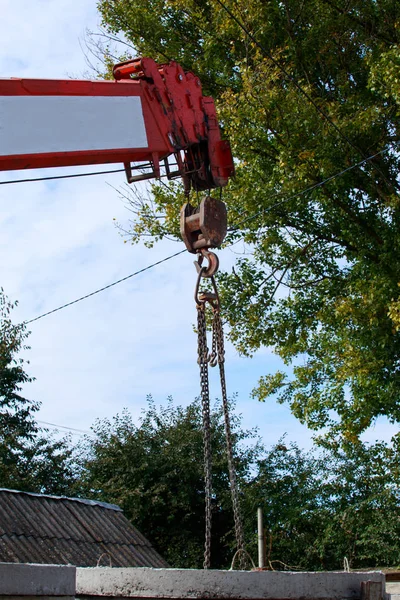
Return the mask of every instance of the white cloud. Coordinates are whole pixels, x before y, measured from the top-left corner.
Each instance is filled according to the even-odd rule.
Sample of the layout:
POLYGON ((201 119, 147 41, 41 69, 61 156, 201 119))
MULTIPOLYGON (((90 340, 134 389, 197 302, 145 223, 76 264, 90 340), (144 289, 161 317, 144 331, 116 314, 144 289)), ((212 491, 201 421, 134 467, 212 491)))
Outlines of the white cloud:
POLYGON ((65 78, 71 72, 79 74, 85 71, 86 64, 79 42, 83 40, 86 28, 95 30, 100 22, 95 0, 81 0, 74 2, 67 0, 2 0, 0 32, 0 72, 2 76, 65 78))

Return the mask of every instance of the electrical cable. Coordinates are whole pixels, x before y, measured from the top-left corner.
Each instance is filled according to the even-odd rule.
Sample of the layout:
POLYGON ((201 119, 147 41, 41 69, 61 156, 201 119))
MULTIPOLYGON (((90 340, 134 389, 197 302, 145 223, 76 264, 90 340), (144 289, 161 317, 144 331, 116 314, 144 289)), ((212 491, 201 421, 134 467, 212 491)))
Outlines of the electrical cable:
MULTIPOLYGON (((246 218, 233 228, 230 228, 228 231, 232 232, 237 230, 245 223, 269 211, 282 204, 324 185, 330 181, 363 164, 390 149, 388 147, 375 154, 335 174, 321 182, 319 182, 289 197, 284 199, 270 207, 251 216, 246 218)), ((130 278, 135 276, 187 251, 183 250, 153 264, 99 289, 93 292, 41 315, 35 318, 25 322, 26 325, 81 301, 112 287, 130 278)), ((72 434, 83 435, 93 435, 93 432, 57 424, 40 420, 37 420, 37 423, 52 427, 58 429, 64 429, 72 434)))
MULTIPOLYGON (((54 180, 74 178, 92 176, 97 175, 101 175, 125 172, 125 169, 115 169, 113 170, 107 170, 96 172, 92 172, 80 173, 61 175, 49 176, 34 178, 20 179, 14 180, 0 181, 0 185, 14 184, 19 183, 28 183, 33 182, 54 180)), ((151 165, 146 163, 142 165, 136 166, 131 166, 131 170, 141 170, 150 167, 151 165)), ((177 163, 170 163, 168 167, 173 167, 177 166, 177 163)), ((165 177, 167 175, 161 175, 161 177, 165 177)))
MULTIPOLYGON (((250 32, 245 26, 221 0, 216 0, 223 9, 236 23, 248 37, 261 51, 285 76, 306 99, 311 103, 318 113, 325 118, 325 119, 346 142, 364 158, 365 158, 365 154, 334 122, 325 111, 318 106, 318 105, 308 93, 298 82, 296 78, 287 71, 266 49, 250 32)), ((397 191, 392 183, 387 180, 387 179, 380 169, 376 165, 372 165, 380 174, 388 185, 394 189, 397 194, 397 191)))
POLYGON ((93 435, 93 432, 92 432, 85 430, 65 426, 52 423, 40 420, 35 421, 39 424, 41 424, 55 428, 59 429, 63 429, 68 431, 72 433, 76 433, 80 435, 93 435))
MULTIPOLYGON (((233 227, 227 230, 229 232, 236 232, 241 226, 249 221, 254 219, 293 199, 324 185, 330 181, 361 165, 379 155, 389 150, 391 147, 386 147, 377 153, 368 157, 357 163, 331 176, 330 177, 299 192, 283 199, 271 206, 257 213, 246 218, 233 227)), ((27 325, 31 323, 79 302, 99 293, 146 271, 187 251, 185 249, 163 259, 127 276, 77 299, 38 316, 23 323, 27 325)))
POLYGON ((16 180, 0 181, 0 185, 5 185, 9 184, 33 182, 44 181, 73 178, 107 174, 123 172, 126 170, 124 169, 117 169, 113 170, 108 170, 97 172, 79 173, 63 175, 42 177, 16 180))
POLYGON ((187 251, 185 249, 158 261, 139 270, 133 273, 114 282, 81 297, 40 315, 39 316, 24 322, 25 325, 29 324, 61 310, 97 294, 146 271, 175 257, 187 251))
MULTIPOLYGON (((324 180, 306 188, 301 191, 283 199, 271 206, 255 214, 248 217, 227 231, 230 232, 234 232, 241 228, 241 226, 247 222, 256 218, 261 215, 271 211, 275 208, 315 189, 323 186, 327 183, 338 177, 339 177, 355 168, 356 168, 371 160, 381 154, 390 150, 390 147, 385 147, 384 149, 341 171, 329 177, 324 180)), ((279 197, 278 193, 277 195, 272 197, 279 197)))

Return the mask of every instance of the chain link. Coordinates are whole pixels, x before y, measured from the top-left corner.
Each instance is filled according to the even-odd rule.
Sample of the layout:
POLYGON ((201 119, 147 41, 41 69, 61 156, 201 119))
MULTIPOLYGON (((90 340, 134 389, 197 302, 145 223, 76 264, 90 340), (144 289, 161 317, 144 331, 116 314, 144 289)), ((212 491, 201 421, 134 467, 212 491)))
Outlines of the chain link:
MULTIPOLYGON (((197 302, 198 318, 198 361, 200 368, 201 398, 202 402, 204 459, 205 487, 205 534, 204 569, 210 568, 211 545, 211 521, 212 475, 210 407, 209 392, 208 365, 213 366, 219 365, 226 443, 227 456, 235 530, 237 549, 240 553, 240 568, 245 569, 247 563, 245 553, 245 546, 236 473, 233 452, 233 445, 225 376, 225 354, 223 328, 219 310, 219 301, 215 281, 211 278, 217 297, 209 301, 213 310, 212 333, 212 349, 209 355, 207 344, 206 313, 206 301, 197 302)), ((198 288, 196 288, 196 300, 198 296, 198 288)))
POLYGON ((204 468, 205 478, 205 543, 203 569, 210 569, 211 553, 211 528, 212 514, 211 509, 212 487, 212 468, 211 445, 211 433, 210 410, 208 368, 208 354, 206 324, 205 307, 205 303, 197 304, 198 316, 198 323, 197 327, 198 333, 198 361, 200 368, 200 375, 203 427, 204 468))
POLYGON ((233 445, 229 411, 229 405, 227 396, 225 372, 225 353, 223 327, 218 305, 214 310, 213 323, 213 337, 215 335, 219 369, 224 417, 227 457, 234 519, 237 550, 240 551, 240 559, 239 563, 242 570, 246 568, 245 546, 237 481, 233 452, 233 445))
POLYGON ((216 323, 215 319, 213 319, 212 324, 212 350, 210 354, 209 352, 208 358, 208 362, 210 367, 215 367, 218 363, 217 342, 217 336, 216 323))

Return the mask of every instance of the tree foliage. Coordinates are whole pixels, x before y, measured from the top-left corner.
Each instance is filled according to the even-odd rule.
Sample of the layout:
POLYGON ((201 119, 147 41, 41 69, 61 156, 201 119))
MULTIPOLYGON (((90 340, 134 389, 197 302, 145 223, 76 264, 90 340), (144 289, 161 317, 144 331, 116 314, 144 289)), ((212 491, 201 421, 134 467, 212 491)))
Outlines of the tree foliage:
MULTIPOLYGON (((262 507, 266 531, 267 567, 274 569, 327 570, 342 569, 345 556, 352 567, 397 566, 400 549, 400 447, 388 447, 381 443, 340 445, 328 444, 325 448, 306 452, 284 438, 266 451, 253 432, 240 432, 240 416, 234 419, 234 445, 247 550, 256 562, 257 550, 257 508, 262 507)), ((94 437, 87 439, 81 448, 80 478, 77 486, 81 495, 115 503, 122 507, 125 514, 151 542, 172 567, 201 568, 203 561, 204 535, 204 486, 201 409, 197 400, 185 408, 174 405, 171 398, 165 407, 157 407, 150 396, 138 426, 127 411, 111 420, 98 421, 93 429, 94 437)), ((220 410, 216 408, 212 420, 213 469, 212 568, 229 568, 235 551, 234 530, 225 451, 225 442, 220 410)))
POLYGON ((349 559, 350 566, 365 567, 384 565, 397 566, 399 562, 400 504, 400 473, 399 469, 400 447, 397 439, 392 447, 380 442, 372 444, 346 444, 343 450, 339 445, 331 447, 326 455, 326 502, 331 518, 320 547, 321 556, 327 546, 331 552, 339 550, 335 547, 337 541, 343 555, 349 559))
POLYGON ((27 399, 21 395, 23 386, 34 380, 26 373, 24 361, 19 355, 23 350, 27 350, 26 339, 29 335, 24 324, 14 325, 11 319, 11 312, 15 305, 9 302, 1 289, 0 294, 0 487, 41 493, 64 494, 69 490, 73 480, 71 452, 65 440, 54 440, 49 436, 47 431, 39 428, 34 415, 39 409, 40 403, 27 399))
POLYGON ((323 452, 314 450, 307 452, 300 450, 296 444, 289 444, 283 439, 259 458, 257 474, 246 490, 246 521, 249 547, 255 555, 256 545, 254 529, 255 508, 260 505, 263 509, 266 531, 267 564, 273 569, 327 570, 342 569, 345 556, 351 568, 363 568, 398 565, 400 522, 400 490, 399 445, 390 448, 381 443, 348 445, 343 448, 329 444, 323 452))
MULTIPOLYGON (((216 98, 221 123, 231 143, 237 164, 236 177, 224 192, 233 231, 227 243, 244 242, 248 249, 231 273, 221 274, 222 296, 233 342, 242 353, 250 355, 262 346, 271 346, 293 373, 266 373, 253 392, 261 401, 272 395, 289 404, 294 415, 313 429, 328 427, 354 441, 380 414, 394 421, 400 421, 400 390, 399 209, 398 154, 400 95, 400 18, 397 0, 311 0, 303 3, 296 0, 99 0, 104 25, 113 36, 123 33, 139 54, 149 55, 162 62, 172 58, 199 74, 205 90, 216 98)), ((154 199, 132 204, 137 217, 130 230, 133 241, 149 235, 157 239, 177 231, 177 217, 183 195, 173 186, 170 190, 156 185, 154 199)))
MULTIPOLYGON (((157 407, 149 396, 148 404, 143 413, 139 424, 135 425, 130 414, 126 411, 112 420, 97 421, 93 429, 95 436, 94 440, 88 439, 82 453, 83 458, 80 494, 116 503, 122 507, 125 514, 152 543, 171 566, 185 568, 201 568, 203 563, 204 533, 204 476, 201 408, 197 401, 186 408, 175 407, 171 398, 165 407, 157 407)), ((216 411, 213 416, 211 433, 213 449, 213 489, 212 510, 213 514, 212 559, 213 568, 229 566, 235 548, 227 463, 225 455, 224 430, 221 411, 216 411)), ((234 429, 235 454, 239 481, 248 478, 254 450, 247 444, 242 448, 237 445, 242 438, 249 438, 249 432, 239 433, 237 420, 234 429)))

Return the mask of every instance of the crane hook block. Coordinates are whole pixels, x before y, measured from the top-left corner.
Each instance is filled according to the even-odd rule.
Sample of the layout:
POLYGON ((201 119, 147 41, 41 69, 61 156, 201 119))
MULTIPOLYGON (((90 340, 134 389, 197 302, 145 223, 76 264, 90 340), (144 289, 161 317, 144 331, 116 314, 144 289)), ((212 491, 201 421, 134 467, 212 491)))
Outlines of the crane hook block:
POLYGON ((227 213, 225 204, 220 200, 208 196, 202 200, 198 208, 193 207, 189 202, 182 207, 180 215, 180 228, 181 236, 189 252, 195 253, 204 248, 215 248, 221 245, 227 233, 227 213))

